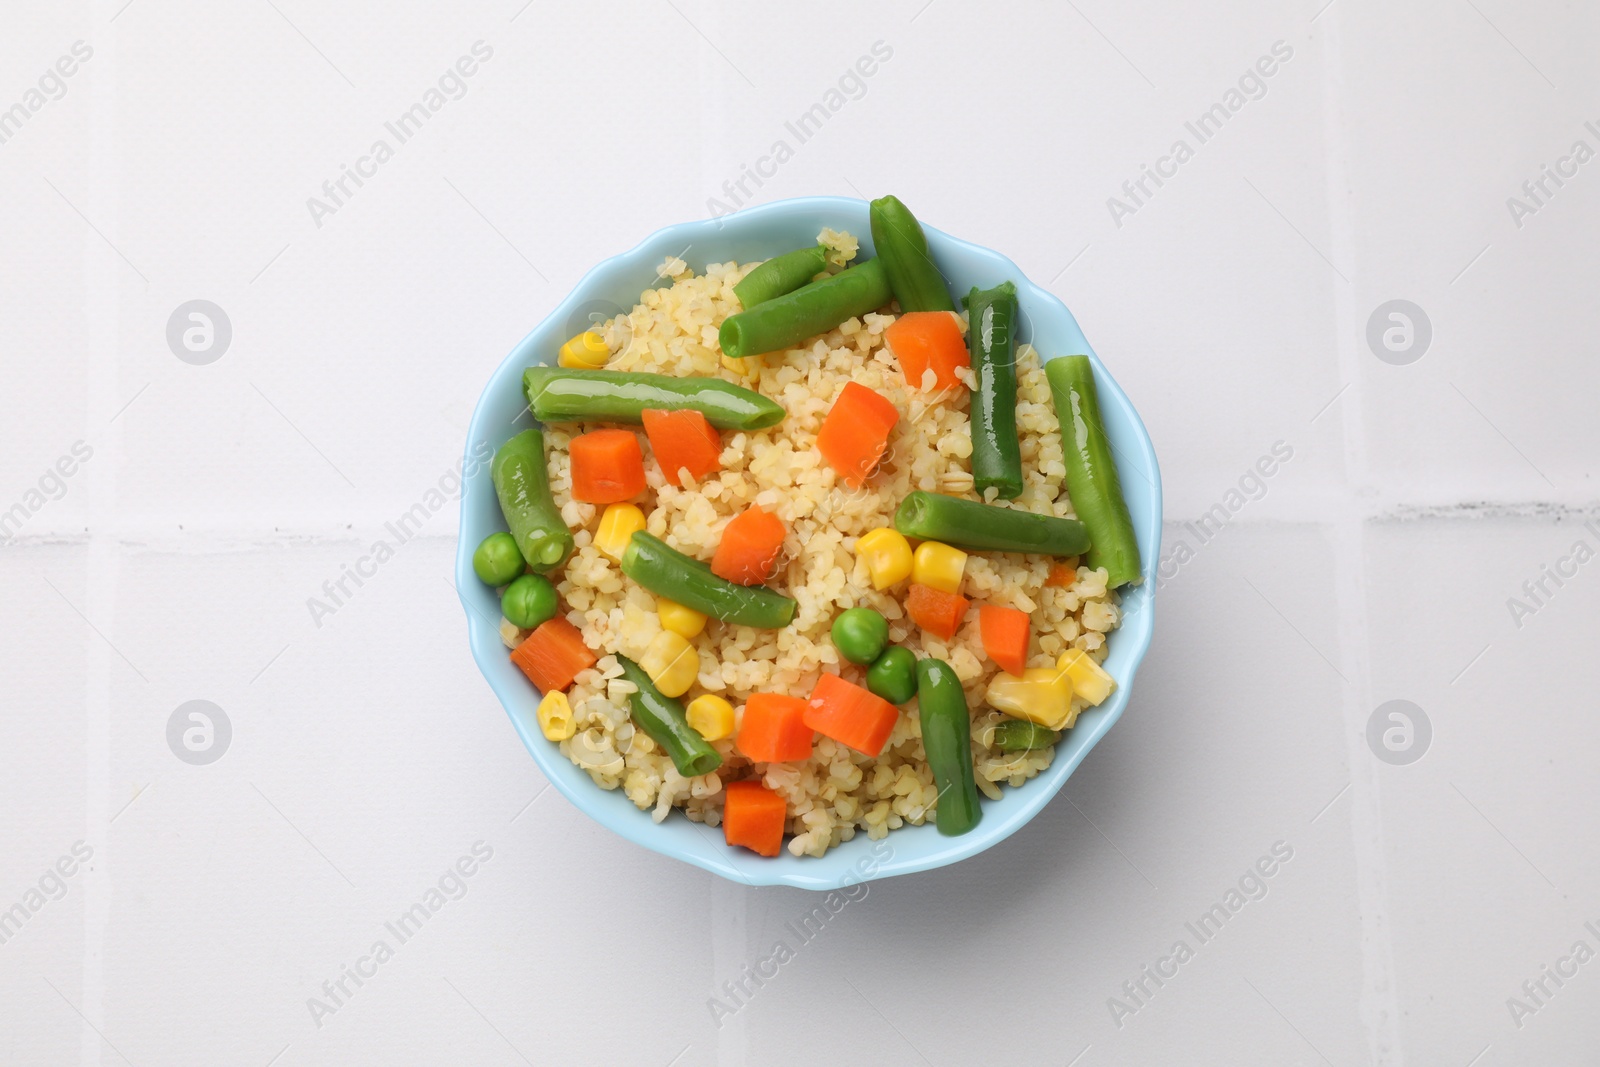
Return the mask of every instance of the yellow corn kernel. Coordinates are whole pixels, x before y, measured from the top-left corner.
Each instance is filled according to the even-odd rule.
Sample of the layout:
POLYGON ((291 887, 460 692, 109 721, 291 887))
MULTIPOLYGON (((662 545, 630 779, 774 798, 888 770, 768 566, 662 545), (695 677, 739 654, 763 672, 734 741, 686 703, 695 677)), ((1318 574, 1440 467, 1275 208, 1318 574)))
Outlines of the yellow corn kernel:
POLYGON ((934 541, 925 541, 915 550, 912 572, 912 581, 953 595, 959 592, 967 554, 959 549, 934 541))
POLYGON ((730 736, 733 732, 735 717, 732 705, 721 697, 710 694, 702 694, 688 704, 686 709, 687 723, 707 741, 716 741, 730 736))
POLYGON ((737 358, 721 355, 721 365, 739 378, 752 381, 758 377, 764 365, 760 356, 752 356, 737 358))
POLYGON ((698 655, 687 639, 669 630, 664 630, 653 639, 638 663, 665 697, 678 697, 688 690, 698 676, 699 662, 698 655))
POLYGON ((686 639, 692 639, 703 631, 708 621, 706 615, 672 601, 663 598, 657 600, 657 613, 663 629, 677 634, 686 639))
POLYGON ((610 350, 603 338, 597 331, 589 330, 575 336, 562 345, 558 354, 558 362, 561 367, 580 369, 602 369, 610 359, 610 350))
POLYGON ((1066 674, 1074 693, 1090 705, 1098 706, 1116 689, 1116 682, 1094 659, 1081 649, 1072 648, 1058 659, 1057 670, 1066 674))
POLYGON ((897 584, 911 576, 913 569, 913 554, 906 538, 894 529, 885 527, 872 530, 858 538, 856 549, 857 556, 865 560, 874 588, 881 591, 897 584))
POLYGON ((1055 668, 1029 668, 1021 678, 1001 672, 992 679, 985 693, 985 702, 1002 713, 1033 722, 1053 730, 1059 730, 1070 726, 1073 715, 1072 689, 1064 672, 1055 668))
POLYGON ((646 523, 643 513, 637 506, 625 503, 615 503, 608 506, 603 513, 594 541, 595 546, 611 559, 620 563, 622 556, 635 532, 645 529, 646 523))
POLYGON ((543 734, 549 740, 558 742, 570 738, 575 733, 575 722, 568 698, 564 692, 552 691, 544 696, 537 707, 536 718, 543 734))

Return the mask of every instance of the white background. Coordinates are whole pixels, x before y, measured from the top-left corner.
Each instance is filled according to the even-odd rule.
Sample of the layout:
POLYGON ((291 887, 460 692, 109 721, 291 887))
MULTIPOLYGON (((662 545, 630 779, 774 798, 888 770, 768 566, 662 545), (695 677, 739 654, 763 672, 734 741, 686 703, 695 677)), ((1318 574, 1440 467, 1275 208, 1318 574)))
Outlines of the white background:
POLYGON ((1594 313, 1599 161, 1582 168, 1518 226, 1506 202, 1600 120, 1593 5, 1485 0, 975 4, 949 0, 751 6, 705 0, 320 4, 299 0, 11 3, 0 36, 0 109, 14 104, 80 39, 94 56, 0 148, 0 510, 20 502, 79 440, 94 454, 0 551, 5 742, 0 748, 0 908, 19 900, 78 840, 94 858, 0 950, 0 1062, 7 1064, 884 1064, 1581 1064, 1595 1060, 1600 961, 1514 1019, 1506 1001, 1600 925, 1595 641, 1600 564, 1591 563, 1518 621, 1506 603, 1582 538, 1596 549, 1594 313), (454 503, 319 628, 306 602, 460 459, 467 420, 488 372, 592 264, 669 223, 698 217, 782 137, 795 153, 752 197, 898 194, 930 224, 1007 254, 1066 301, 1145 417, 1163 467, 1168 547, 1195 550, 1159 594, 1157 635, 1124 718, 1030 827, 958 867, 875 884, 720 1028, 706 1004, 817 902, 803 891, 735 886, 611 837, 546 786, 469 658, 452 573, 454 503), (319 1027, 306 1004, 478 840, 494 850, 468 887, 319 1027), (306 204, 480 39, 493 50, 466 88, 319 227, 306 204), (1151 999, 1117 1024, 1108 1003, 1280 840, 1294 859, 1151 999), (1294 50, 1265 87, 1120 227, 1106 205, 1279 40, 1294 50), (1434 728, 1425 758, 1405 766, 1379 761, 1365 739, 1373 709, 1394 698, 1420 705, 1434 728), (168 750, 167 718, 192 698, 223 707, 234 735, 220 762, 191 767, 168 750), (234 338, 216 363, 180 362, 164 336, 173 309, 199 298, 225 309, 234 338), (1368 348, 1368 316, 1394 298, 1423 307, 1434 335, 1420 361, 1391 366, 1368 348), (1294 455, 1208 544, 1186 530, 1280 440, 1294 455), (880 40, 893 54, 805 145, 785 130, 880 40))

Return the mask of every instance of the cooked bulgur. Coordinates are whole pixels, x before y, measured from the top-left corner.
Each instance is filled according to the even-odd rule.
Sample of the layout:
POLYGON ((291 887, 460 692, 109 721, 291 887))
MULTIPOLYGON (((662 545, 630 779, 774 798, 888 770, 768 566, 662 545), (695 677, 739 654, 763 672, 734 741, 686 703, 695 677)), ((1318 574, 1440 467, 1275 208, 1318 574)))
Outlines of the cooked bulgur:
MULTIPOLYGON (((711 622, 692 642, 701 661, 694 693, 718 693, 739 709, 754 691, 808 694, 822 671, 861 674, 841 659, 830 638, 830 623, 845 608, 869 606, 888 618, 891 642, 948 661, 962 680, 971 709, 974 764, 979 789, 997 800, 1004 785, 1018 786, 1051 765, 1054 748, 1006 753, 990 746, 994 726, 1005 717, 983 706, 983 692, 998 669, 985 656, 975 623, 978 601, 1007 605, 1032 613, 1036 639, 1029 665, 1049 667, 1070 647, 1104 660, 1105 635, 1119 623, 1116 593, 1107 590, 1107 571, 1080 566, 1071 587, 1046 587, 1051 558, 974 552, 966 562, 965 591, 975 601, 954 641, 945 643, 918 630, 892 592, 877 592, 853 552, 858 535, 891 524, 895 506, 913 489, 972 496, 967 390, 941 397, 908 388, 883 338, 893 314, 854 317, 801 348, 726 361, 718 348, 718 326, 740 308, 732 286, 758 264, 712 264, 699 276, 677 257, 660 267, 670 286, 646 291, 633 311, 604 325, 613 370, 724 377, 782 403, 788 416, 772 430, 724 433, 720 470, 699 483, 674 488, 653 458, 647 461, 648 490, 640 503, 650 532, 691 557, 710 558, 728 521, 753 503, 779 515, 789 530, 775 586, 799 602, 794 624, 776 632, 711 622), (847 381, 859 382, 891 400, 902 415, 878 470, 861 490, 846 487, 815 447, 821 420, 847 381)), ((628 694, 616 654, 638 659, 660 630, 655 596, 630 580, 593 543, 601 507, 572 500, 567 443, 587 426, 549 427, 551 487, 578 546, 556 586, 566 611, 600 661, 578 676, 569 694, 577 729, 560 750, 604 789, 619 789, 659 822, 678 806, 691 819, 716 827, 721 819, 724 781, 751 776, 751 765, 727 738, 713 743, 724 762, 716 772, 686 780, 653 741, 630 723, 628 694)), ((863 830, 872 838, 931 818, 937 795, 913 705, 902 709, 885 750, 873 759, 821 735, 805 762, 756 765, 764 783, 787 801, 790 853, 816 856, 863 830)), ((1012 507, 1071 518, 1058 423, 1038 354, 1025 344, 1018 349, 1018 419, 1025 483, 1012 507)), ((831 270, 841 269, 857 254, 855 237, 824 229, 831 270)), ((503 621, 502 637, 513 648, 528 634, 503 621)))

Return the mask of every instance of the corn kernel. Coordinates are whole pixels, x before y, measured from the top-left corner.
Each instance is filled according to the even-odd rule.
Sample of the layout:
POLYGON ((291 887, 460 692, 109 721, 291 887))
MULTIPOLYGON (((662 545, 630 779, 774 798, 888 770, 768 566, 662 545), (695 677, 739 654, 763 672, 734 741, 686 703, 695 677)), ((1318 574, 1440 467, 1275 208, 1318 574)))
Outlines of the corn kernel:
POLYGON ((1081 649, 1073 648, 1065 652, 1057 662, 1057 670, 1066 674, 1074 693, 1090 705, 1098 706, 1116 689, 1116 682, 1094 659, 1081 649))
POLYGON ((857 541, 856 554, 865 561, 875 589, 884 590, 910 577, 913 570, 913 555, 908 541, 896 530, 886 527, 873 530, 861 536, 857 541))
POLYGON ((717 741, 733 734, 735 716, 733 706, 726 700, 713 694, 703 694, 687 704, 686 713, 688 724, 707 741, 717 741))
POLYGON ((925 541, 915 550, 912 572, 913 581, 953 595, 959 592, 967 554, 959 549, 934 541, 925 541))
POLYGON ((657 601, 657 612, 662 628, 677 634, 686 639, 691 639, 703 632, 708 620, 706 615, 677 603, 663 598, 657 601))
POLYGON ((721 358, 721 365, 739 378, 752 381, 758 377, 765 364, 759 356, 751 356, 740 358, 731 357, 724 354, 721 358))
POLYGON ((1004 673, 997 674, 986 689, 985 700, 988 705, 1008 715, 1030 721, 1054 730, 1059 730, 1071 725, 1072 713, 1072 690, 1064 671, 1054 668, 1029 668, 1020 678, 1004 673))
POLYGON ((575 733, 575 722, 567 695, 560 691, 553 691, 544 695, 537 708, 536 717, 542 732, 547 739, 558 742, 570 738, 575 733))
POLYGON ((610 350, 603 338, 597 331, 589 330, 575 336, 562 345, 558 354, 558 362, 561 367, 580 369, 602 369, 610 359, 610 350))
POLYGON ((697 652, 684 637, 669 630, 664 630, 651 641, 638 664, 665 697, 678 697, 688 690, 698 676, 699 660, 697 652))
POLYGON ((616 503, 608 506, 603 513, 594 541, 595 546, 611 559, 620 563, 622 556, 634 532, 645 529, 646 523, 643 513, 637 506, 625 503, 616 503))

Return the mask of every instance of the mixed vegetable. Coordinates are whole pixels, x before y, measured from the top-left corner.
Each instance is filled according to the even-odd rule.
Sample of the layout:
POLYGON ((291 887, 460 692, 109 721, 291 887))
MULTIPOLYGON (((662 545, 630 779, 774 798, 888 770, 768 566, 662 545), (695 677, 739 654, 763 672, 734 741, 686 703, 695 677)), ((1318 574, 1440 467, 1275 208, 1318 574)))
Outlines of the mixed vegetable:
MULTIPOLYGON (((636 661, 618 654, 633 720, 687 778, 722 772, 728 752, 756 765, 806 760, 818 734, 874 759, 884 750, 907 703, 916 699, 923 751, 938 791, 934 817, 939 833, 958 836, 977 826, 982 814, 973 766, 973 724, 962 682, 949 662, 891 643, 889 620, 870 606, 853 606, 835 616, 829 636, 844 664, 838 673, 823 673, 809 694, 753 692, 740 708, 708 691, 681 702, 696 686, 702 664, 694 642, 710 625, 781 630, 794 623, 800 603, 774 586, 789 531, 779 515, 754 504, 727 521, 710 561, 684 554, 650 532, 638 501, 648 485, 639 427, 667 482, 690 487, 722 469, 722 431, 760 432, 784 420, 785 407, 751 389, 720 379, 606 370, 611 351, 600 334, 588 330, 561 345, 556 366, 531 366, 523 377, 530 411, 542 423, 582 423, 567 448, 572 500, 601 508, 591 543, 629 580, 655 595, 660 629, 636 661)), ((1011 280, 967 294, 963 324, 915 216, 894 196, 871 201, 869 219, 877 257, 833 272, 823 244, 783 253, 750 270, 733 288, 741 310, 723 320, 718 335, 725 365, 800 344, 853 318, 899 305, 883 336, 910 388, 928 393, 930 403, 963 388, 970 393, 971 469, 976 500, 916 490, 899 502, 892 524, 856 537, 854 555, 876 591, 899 597, 910 620, 929 638, 948 643, 959 633, 972 604, 962 592, 969 552, 1025 553, 1053 557, 1047 586, 1072 587, 1080 564, 1105 568, 1110 589, 1140 579, 1139 551, 1100 411, 1089 357, 1063 356, 1044 364, 1063 438, 1066 487, 1078 519, 1065 519, 995 503, 1022 495, 1024 480, 1017 425, 1018 298, 1011 280)), ((522 636, 510 658, 543 694, 535 716, 545 737, 558 742, 573 737, 577 725, 565 690, 598 659, 561 608, 555 582, 574 549, 574 537, 552 495, 544 434, 529 428, 504 443, 493 458, 491 476, 508 530, 485 537, 471 560, 478 579, 500 590, 502 615, 522 636)), ((1000 669, 982 693, 983 704, 1007 716, 977 740, 1004 753, 1052 746, 1084 707, 1102 704, 1116 684, 1092 656, 1074 647, 1049 668, 1029 668, 1032 616, 1008 604, 981 602, 976 623, 984 654, 1000 669)), ((887 453, 902 415, 888 397, 850 381, 822 419, 814 447, 844 487, 867 485, 887 453)), ((785 801, 757 776, 722 783, 725 840, 768 856, 778 855, 790 817, 785 801)))

